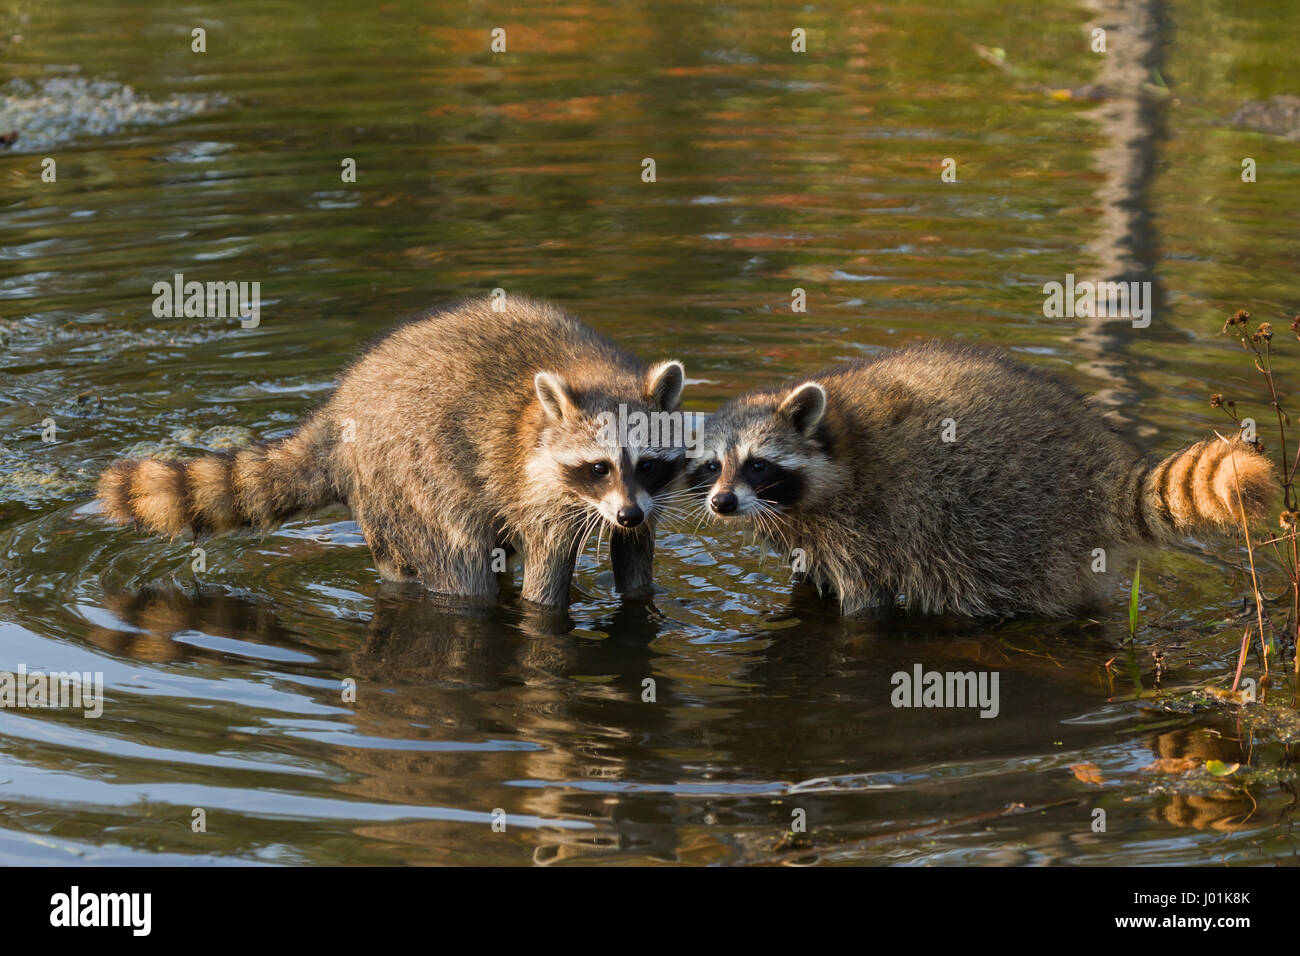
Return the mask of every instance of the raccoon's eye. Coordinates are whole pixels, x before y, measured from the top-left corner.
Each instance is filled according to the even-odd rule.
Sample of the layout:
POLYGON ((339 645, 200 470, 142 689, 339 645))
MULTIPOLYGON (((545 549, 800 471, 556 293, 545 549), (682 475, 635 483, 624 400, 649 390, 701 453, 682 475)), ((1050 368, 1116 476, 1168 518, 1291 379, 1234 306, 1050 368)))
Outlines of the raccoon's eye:
POLYGON ((748 468, 755 473, 761 473, 765 471, 768 466, 767 462, 761 459, 755 459, 750 462, 748 468))
POLYGON ((659 463, 656 459, 646 459, 638 462, 638 471, 644 474, 652 473, 657 467, 659 463))
POLYGON ((715 473, 719 471, 720 467, 720 463, 715 459, 712 459, 704 464, 704 470, 710 473, 715 473))
POLYGON ((608 463, 604 462, 596 462, 591 465, 591 472, 596 477, 603 477, 608 475, 610 469, 608 463))

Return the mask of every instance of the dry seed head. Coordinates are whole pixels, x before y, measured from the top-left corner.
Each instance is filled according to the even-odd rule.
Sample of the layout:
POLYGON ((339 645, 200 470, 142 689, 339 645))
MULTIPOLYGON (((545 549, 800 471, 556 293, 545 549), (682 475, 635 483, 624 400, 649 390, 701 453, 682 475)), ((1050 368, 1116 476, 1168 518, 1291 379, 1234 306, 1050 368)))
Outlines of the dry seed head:
POLYGON ((1244 310, 1238 310, 1225 321, 1221 334, 1226 334, 1237 325, 1245 325, 1249 318, 1249 313, 1244 310))

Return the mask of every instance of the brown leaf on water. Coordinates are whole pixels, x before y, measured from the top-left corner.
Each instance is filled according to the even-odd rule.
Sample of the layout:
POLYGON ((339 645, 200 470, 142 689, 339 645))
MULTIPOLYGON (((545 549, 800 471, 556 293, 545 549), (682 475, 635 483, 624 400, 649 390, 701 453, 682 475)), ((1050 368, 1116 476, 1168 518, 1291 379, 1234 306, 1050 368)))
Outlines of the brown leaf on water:
POLYGON ((1139 769, 1144 772, 1153 772, 1171 774, 1182 774, 1201 765, 1196 758, 1185 757, 1183 758, 1158 758, 1152 763, 1139 769))
POLYGON ((1099 786, 1103 784, 1102 774, 1100 769, 1095 763, 1084 763, 1080 764, 1071 765, 1070 769, 1078 779, 1082 782, 1099 786))

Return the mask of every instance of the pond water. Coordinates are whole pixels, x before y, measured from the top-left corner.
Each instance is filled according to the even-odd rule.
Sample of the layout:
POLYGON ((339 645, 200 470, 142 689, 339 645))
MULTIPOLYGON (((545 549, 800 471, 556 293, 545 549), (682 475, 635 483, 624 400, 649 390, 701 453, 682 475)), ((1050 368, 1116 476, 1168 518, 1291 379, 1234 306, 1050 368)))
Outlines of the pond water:
POLYGON ((1300 168, 1292 141, 1229 124, 1240 103, 1292 92, 1299 23, 1283 2, 1226 11, 1204 0, 1166 4, 1144 100, 1156 118, 1135 150, 1139 195, 1117 195, 1105 57, 1126 55, 1116 28, 1104 56, 1088 48, 1095 9, 1024 1, 938 3, 512 4, 195 3, 170 14, 133 0, 102 6, 0 1, 0 53, 8 80, 109 79, 153 99, 200 97, 210 108, 159 123, 0 151, 0 669, 102 671, 106 704, 98 720, 70 710, 0 709, 0 861, 350 863, 1220 863, 1294 859, 1295 781, 1286 731, 1196 700, 1188 689, 1232 682, 1247 592, 1233 548, 1202 543, 1143 556, 1138 638, 1127 647, 1131 560, 1110 569, 1114 602, 1087 620, 986 625, 934 620, 849 621, 789 589, 785 570, 740 534, 674 528, 661 535, 654 606, 620 605, 593 547, 582 560, 569 627, 556 628, 509 600, 490 613, 469 615, 380 580, 346 512, 206 542, 206 570, 192 570, 190 546, 106 526, 89 502, 96 472, 121 453, 187 453, 285 433, 324 396, 354 351, 403 315, 497 287, 558 301, 647 360, 673 354, 688 364, 687 408, 704 412, 739 390, 929 336, 997 344, 1098 394, 1154 452, 1167 453, 1224 423, 1205 401, 1211 390, 1259 399, 1248 362, 1217 331, 1236 307, 1285 324, 1300 302, 1294 227, 1300 168), (1160 304, 1148 329, 1121 325, 1091 337, 1078 319, 1044 317, 1042 285, 1071 273, 1105 277, 1108 260, 1157 283, 1160 304), (154 282, 186 278, 261 282, 261 323, 153 316, 154 282), (998 672, 1000 712, 893 708, 891 674, 924 670, 998 672), (1208 759, 1243 766, 1223 779, 1202 769, 1208 759), (1189 757, 1185 774, 1143 769, 1189 757), (808 53, 790 51, 794 27, 806 29, 808 53), (492 28, 505 28, 506 53, 489 51, 492 28), (41 182, 42 157, 57 160, 57 181, 41 182), (791 312, 793 288, 807 290, 807 313, 791 312), (191 52, 192 28, 206 29, 206 53, 191 52), (1257 182, 1241 182, 1242 158, 1256 160, 1257 182), (956 183, 941 182, 943 159, 956 159, 956 183), (642 182, 643 158, 656 159, 656 182, 642 182))

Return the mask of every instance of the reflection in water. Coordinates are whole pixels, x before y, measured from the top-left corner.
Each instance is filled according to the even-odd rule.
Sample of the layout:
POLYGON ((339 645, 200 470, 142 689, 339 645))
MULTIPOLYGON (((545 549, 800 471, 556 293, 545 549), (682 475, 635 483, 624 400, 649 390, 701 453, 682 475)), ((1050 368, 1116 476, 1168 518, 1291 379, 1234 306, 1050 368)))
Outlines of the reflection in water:
POLYGON ((223 109, 66 148, 56 183, 32 189, 31 156, 0 151, 7 233, 0 245, 0 664, 104 672, 104 717, 0 710, 0 859, 364 863, 694 862, 1262 862, 1294 855, 1281 821, 1294 803, 1291 753, 1275 735, 1170 704, 1185 688, 1231 680, 1240 632, 1223 621, 1245 590, 1220 558, 1189 547, 1144 556, 1139 631, 1130 653, 1124 610, 1132 568, 1109 567, 1100 620, 983 626, 928 620, 843 621, 737 536, 666 531, 658 544, 654 605, 618 605, 605 563, 583 557, 568 619, 532 616, 513 601, 473 614, 379 583, 354 525, 336 511, 262 537, 238 534, 206 541, 206 570, 191 571, 191 546, 110 529, 85 507, 93 475, 120 453, 197 455, 239 438, 278 438, 320 401, 351 354, 400 316, 500 287, 558 301, 637 354, 673 353, 687 361, 687 408, 704 412, 735 393, 925 337, 989 342, 1096 390, 1163 454, 1217 424, 1207 392, 1249 394, 1216 330, 1235 308, 1282 312, 1298 295, 1291 224, 1299 174, 1290 142, 1224 125, 1242 101, 1284 95, 1300 21, 1270 9, 1185 0, 1046 7, 1032 0, 873 7, 836 0, 799 11, 809 52, 789 52, 790 10, 767 1, 564 7, 528 0, 514 5, 508 58, 491 55, 472 12, 448 5, 267 4, 234 0, 193 10, 239 44, 213 44, 196 74, 192 56, 158 56, 155 10, 129 0, 87 16, 84 4, 51 0, 23 6, 22 43, 4 46, 10 72, 37 81, 55 64, 126 84, 157 101, 175 92, 222 98, 223 109), (1158 283, 1162 301, 1151 330, 1044 317, 1042 284, 1093 270, 1158 283), (151 315, 152 285, 179 272, 198 281, 261 281, 262 325, 151 315), (1001 713, 891 707, 891 674, 914 667, 1000 672, 1001 713), (1267 173, 1247 187, 1232 164, 1247 154, 1267 173), (1243 768, 1217 782, 1203 768, 1212 756, 1243 768), (1088 48, 1093 25, 1111 31, 1104 57, 1088 48), (1143 771, 1167 752, 1187 770, 1143 771), (640 181, 642 157, 657 158, 657 182, 640 181), (195 806, 209 810, 206 834, 189 829, 195 806), (357 160, 356 182, 337 179, 343 156, 357 160), (957 183, 939 180, 945 157, 957 160, 957 183), (808 312, 791 311, 791 289, 807 291, 808 312), (808 833, 787 834, 799 811, 808 833))
MULTIPOLYGON (((1258 803, 1247 789, 1224 785, 1199 793, 1172 792, 1166 804, 1154 806, 1150 812, 1154 818, 1176 826, 1193 828, 1201 830, 1236 831, 1249 829, 1252 819, 1260 810, 1258 803)), ((1147 745, 1159 761, 1186 762, 1198 768, 1212 759, 1228 764, 1249 764, 1251 755, 1241 740, 1227 737, 1203 727, 1183 728, 1154 735, 1147 745)))
MULTIPOLYGON (((816 626, 772 640, 740 634, 741 653, 716 656, 676 642, 672 622, 651 604, 622 605, 584 628, 607 636, 595 641, 575 635, 566 616, 519 607, 469 608, 431 598, 413 586, 381 584, 363 633, 327 653, 283 622, 269 603, 228 594, 152 588, 105 598, 118 624, 88 633, 91 644, 148 662, 246 662, 265 649, 270 659, 256 664, 275 684, 294 683, 327 718, 263 720, 261 747, 327 757, 338 796, 392 805, 396 820, 356 824, 355 836, 381 845, 414 847, 445 860, 516 859, 482 816, 469 821, 403 821, 401 807, 436 801, 486 814, 500 808, 507 818, 535 820, 528 842, 534 863, 623 858, 688 862, 829 859, 906 860, 942 839, 959 855, 970 840, 996 845, 989 862, 1068 860, 1106 839, 1088 828, 1092 794, 1063 790, 1069 763, 1030 756, 1045 731, 1066 747, 1091 728, 1044 725, 1043 714, 1098 699, 1056 656, 1110 652, 1102 631, 1073 626, 992 632, 967 624, 912 620, 845 621, 800 591, 789 612, 816 626), (984 722, 974 710, 900 710, 890 706, 891 675, 919 661, 929 670, 997 670, 1002 690, 999 719, 984 722), (781 841, 795 810, 806 812, 809 832, 792 852, 781 841), (1008 765, 1039 768, 1009 787, 1008 765), (344 679, 356 681, 355 701, 344 701, 344 679), (663 796, 674 795, 677 813, 664 814, 663 796), (654 680, 654 702, 645 700, 645 679, 654 680), (954 812, 974 803, 979 813, 954 812)), ((1241 796, 1174 796, 1149 817, 1179 826, 1226 827, 1244 815, 1241 796)), ((1150 736, 1156 755, 1242 760, 1240 752, 1200 728, 1150 736)), ((220 734, 238 737, 250 718, 237 707, 220 734)))
POLYGON ((1164 291, 1156 268, 1159 248, 1149 195, 1163 133, 1165 96, 1152 84, 1164 65, 1165 34, 1161 30, 1169 15, 1163 0, 1086 0, 1094 18, 1088 27, 1105 31, 1106 47, 1097 81, 1105 97, 1092 113, 1106 140, 1095 152, 1095 164, 1106 180, 1097 193, 1102 212, 1095 236, 1088 244, 1088 252, 1097 259, 1097 281, 1140 282, 1150 289, 1151 329, 1137 333, 1130 319, 1101 317, 1083 319, 1075 339, 1087 360, 1083 367, 1108 384, 1094 396, 1102 405, 1134 404, 1136 390, 1131 363, 1122 356, 1135 333, 1164 337, 1169 333, 1163 312, 1164 291))

